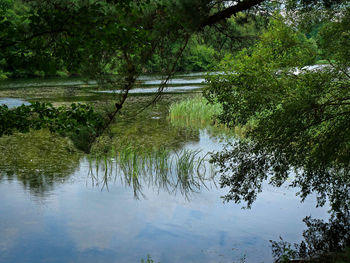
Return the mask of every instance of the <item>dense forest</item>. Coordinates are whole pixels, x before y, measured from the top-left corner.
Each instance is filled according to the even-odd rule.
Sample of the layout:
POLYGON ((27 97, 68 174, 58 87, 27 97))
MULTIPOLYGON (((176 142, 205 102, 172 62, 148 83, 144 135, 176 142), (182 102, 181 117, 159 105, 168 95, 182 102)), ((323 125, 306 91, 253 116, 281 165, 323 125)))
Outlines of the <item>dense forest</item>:
MULTIPOLYGON (((54 53, 55 52, 48 43, 38 49, 38 45, 45 43, 36 43, 28 44, 32 41, 29 39, 25 41, 25 48, 16 43, 17 34, 27 35, 32 22, 31 18, 34 7, 25 1, 10 1, 2 1, 1 12, 3 19, 1 23, 2 42, 2 46, 6 52, 1 52, 1 78, 38 77, 67 76, 84 74, 81 70, 75 68, 70 65, 65 64, 62 58, 57 58, 54 53)), ((226 22, 213 28, 206 28, 200 32, 194 32, 191 36, 185 49, 176 66, 176 71, 184 72, 203 71, 213 70, 215 66, 224 56, 234 54, 243 48, 250 46, 256 41, 260 32, 265 29, 268 22, 268 17, 239 13, 236 17, 228 19, 226 22)), ((175 56, 181 44, 174 41, 165 44, 167 49, 160 52, 155 52, 142 66, 142 73, 164 73, 167 61, 166 57, 171 57, 175 56)), ((84 22, 89 23, 86 17, 84 22)), ((72 45, 70 42, 65 44, 72 45)))
MULTIPOLYGON (((82 70, 65 61, 56 54, 60 47, 55 43, 56 47, 51 46, 49 42, 45 43, 45 40, 36 40, 36 34, 41 35, 40 31, 36 32, 30 32, 34 27, 33 23, 39 23, 38 18, 31 20, 36 6, 26 1, 5 0, 1 4, 1 35, 3 52, 1 54, 1 78, 36 77, 69 76, 83 74, 82 70), (33 34, 26 39, 27 34, 33 34), (25 45, 19 45, 22 41, 25 45)), ((273 16, 273 12, 282 12, 271 4, 269 14, 257 13, 239 13, 223 22, 212 27, 206 27, 199 32, 191 34, 185 49, 176 66, 176 71, 185 72, 214 70, 219 62, 226 56, 233 56, 242 49, 254 45, 262 32, 266 29, 269 19, 273 16)), ((165 44, 161 52, 155 52, 142 66, 142 73, 164 73, 167 61, 166 57, 174 57, 181 44, 176 41, 172 41, 165 44)), ((304 28, 299 28, 300 32, 316 45, 317 33, 326 21, 313 21, 304 28)), ((87 17, 81 23, 95 23, 99 21, 90 22, 87 17)), ((58 29, 54 28, 46 33, 53 34, 58 29)), ((66 40, 66 46, 77 45, 66 40)), ((322 60, 322 54, 319 53, 315 59, 322 60)), ((75 35, 72 31, 71 37, 75 35)), ((93 8, 101 8, 97 6, 93 8)), ((309 61, 313 63, 317 61, 309 61)))

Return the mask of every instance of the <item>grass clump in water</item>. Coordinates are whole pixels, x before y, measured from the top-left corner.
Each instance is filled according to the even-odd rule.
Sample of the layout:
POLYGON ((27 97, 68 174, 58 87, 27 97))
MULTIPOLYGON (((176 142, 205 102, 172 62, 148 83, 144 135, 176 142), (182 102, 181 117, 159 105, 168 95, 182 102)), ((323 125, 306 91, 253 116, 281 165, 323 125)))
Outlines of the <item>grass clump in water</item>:
POLYGON ((197 126, 204 126, 211 125, 215 123, 215 117, 222 113, 222 107, 219 103, 211 104, 203 97, 196 97, 172 104, 169 109, 169 116, 172 123, 176 123, 178 122, 185 123, 188 125, 193 124, 197 126))
POLYGON ((244 129, 238 126, 233 129, 231 129, 226 126, 218 122, 217 117, 223 112, 222 106, 218 103, 211 103, 203 97, 195 97, 179 102, 174 103, 170 105, 169 112, 169 118, 172 125, 176 127, 186 127, 203 129, 205 128, 211 135, 220 137, 221 135, 230 136, 237 136, 244 137, 244 129))

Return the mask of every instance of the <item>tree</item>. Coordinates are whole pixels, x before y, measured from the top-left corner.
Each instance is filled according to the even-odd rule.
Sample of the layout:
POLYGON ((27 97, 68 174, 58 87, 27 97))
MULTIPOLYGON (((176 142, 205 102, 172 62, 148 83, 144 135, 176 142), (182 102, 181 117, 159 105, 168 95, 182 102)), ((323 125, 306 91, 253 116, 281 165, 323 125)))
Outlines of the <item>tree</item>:
POLYGON ((316 193, 318 205, 322 206, 328 201, 331 207, 331 216, 328 223, 307 216, 304 220, 308 228, 303 234, 305 241, 292 248, 289 243, 272 241, 273 253, 279 262, 287 262, 291 259, 321 257, 320 262, 334 262, 335 255, 328 253, 338 251, 350 246, 348 233, 350 224, 349 212, 350 208, 350 82, 349 66, 350 56, 349 28, 350 7, 345 7, 337 10, 337 19, 324 20, 317 36, 317 45, 298 31, 295 25, 288 23, 288 17, 271 21, 268 29, 261 37, 256 45, 239 53, 236 57, 227 58, 221 65, 225 70, 225 74, 208 77, 209 85, 205 93, 209 101, 222 103, 223 112, 218 118, 229 127, 239 126, 243 127, 244 137, 227 145, 224 151, 214 154, 212 161, 219 166, 221 187, 229 187, 229 192, 224 196, 224 200, 238 203, 243 201, 250 207, 263 187, 264 181, 278 187, 284 184, 301 189, 297 192, 303 200, 311 193, 316 193), (329 62, 327 66, 306 67, 314 62, 317 54, 329 62))
POLYGON ((350 94, 349 57, 347 53, 350 47, 347 36, 349 31, 349 8, 335 21, 330 21, 321 28, 318 45, 330 65, 317 69, 309 69, 305 66, 312 63, 316 54, 316 49, 313 43, 297 32, 292 26, 288 26, 281 17, 277 20, 272 21, 267 32, 262 35, 259 43, 249 50, 244 50, 234 58, 224 63, 226 71, 223 75, 209 77, 209 86, 206 92, 207 99, 222 103, 224 111, 219 117, 222 122, 232 127, 238 125, 243 126, 245 130, 245 137, 228 145, 226 150, 213 156, 213 161, 220 166, 221 185, 230 187, 229 193, 224 197, 227 201, 232 200, 236 202, 246 201, 250 207, 262 188, 262 184, 266 179, 271 185, 280 186, 290 178, 292 187, 300 187, 299 194, 303 199, 312 192, 318 192, 318 204, 323 205, 328 199, 334 211, 349 210, 350 190, 350 144, 349 129, 350 113, 349 102, 350 94))

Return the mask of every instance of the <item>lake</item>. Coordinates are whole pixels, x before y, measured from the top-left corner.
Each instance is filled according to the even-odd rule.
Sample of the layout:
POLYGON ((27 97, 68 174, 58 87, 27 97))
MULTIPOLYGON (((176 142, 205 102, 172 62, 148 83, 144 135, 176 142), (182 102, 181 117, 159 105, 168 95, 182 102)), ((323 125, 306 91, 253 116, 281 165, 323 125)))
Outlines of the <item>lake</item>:
MULTIPOLYGON (((223 203, 221 197, 229 191, 219 187, 220 178, 215 173, 215 168, 209 162, 211 152, 220 151, 227 141, 238 139, 224 134, 218 134, 205 127, 200 128, 174 125, 168 118, 168 108, 171 101, 199 95, 205 77, 201 74, 190 74, 175 77, 170 83, 167 96, 161 103, 148 109, 136 118, 132 118, 132 112, 118 117, 117 122, 111 129, 112 138, 106 139, 105 145, 115 145, 114 151, 101 157, 76 152, 68 141, 44 131, 0 138, 0 191, 1 195, 0 210, 0 262, 36 262, 140 262, 149 256, 156 262, 273 262, 269 240, 278 240, 280 236, 290 242, 302 241, 302 232, 306 227, 302 220, 305 216, 328 219, 328 207, 316 208, 316 198, 312 194, 302 203, 296 194, 298 189, 285 187, 275 188, 266 184, 251 209, 241 209, 245 204, 223 203), (193 157, 193 161, 197 166, 188 173, 177 166, 180 159, 187 155, 193 157), (123 146, 131 144, 140 151, 126 152, 129 148, 123 146), (141 154, 144 149, 151 149, 151 158, 141 154), (166 169, 158 169, 165 159, 166 169), (135 166, 136 157, 144 161, 135 166), (127 173, 132 168, 132 174, 127 173)), ((39 94, 31 93, 30 89, 54 88, 58 80, 27 81, 10 82, 0 85, 2 91, 0 101, 13 106, 10 102, 41 100, 55 102, 73 101, 76 94, 76 101, 103 101, 114 92, 110 90, 96 92, 84 82, 74 79, 58 83, 62 91, 57 97, 49 96, 50 92, 39 94), (18 94, 6 90, 11 87, 26 90, 18 94)), ((161 80, 156 76, 139 78, 140 86, 136 88, 130 105, 131 109, 139 105, 131 103, 156 91, 156 86, 161 80)))

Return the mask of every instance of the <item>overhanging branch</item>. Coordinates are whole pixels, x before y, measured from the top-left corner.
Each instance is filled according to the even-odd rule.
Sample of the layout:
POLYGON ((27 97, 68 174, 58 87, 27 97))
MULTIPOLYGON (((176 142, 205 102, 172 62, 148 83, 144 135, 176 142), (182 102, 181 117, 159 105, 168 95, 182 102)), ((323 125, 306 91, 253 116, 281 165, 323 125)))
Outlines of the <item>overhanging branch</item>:
POLYGON ((245 0, 240 2, 233 6, 227 8, 219 12, 212 15, 207 18, 201 23, 200 28, 202 28, 206 26, 212 25, 219 22, 220 21, 226 19, 239 12, 250 9, 252 7, 258 5, 267 0, 245 0))

